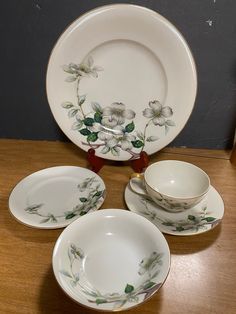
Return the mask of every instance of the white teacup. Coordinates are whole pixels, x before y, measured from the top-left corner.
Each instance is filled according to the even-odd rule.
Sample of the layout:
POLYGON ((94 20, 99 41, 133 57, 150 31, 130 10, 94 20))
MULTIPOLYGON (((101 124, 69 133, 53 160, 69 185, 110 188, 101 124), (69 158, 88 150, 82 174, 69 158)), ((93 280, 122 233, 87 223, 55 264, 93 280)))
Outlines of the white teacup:
POLYGON ((207 174, 200 168, 190 163, 173 160, 167 160, 154 163, 145 170, 144 174, 132 177, 130 181, 130 185, 132 190, 137 193, 150 198, 158 205, 171 212, 178 212, 183 211, 192 207, 199 203, 206 195, 210 186, 210 180, 207 174))

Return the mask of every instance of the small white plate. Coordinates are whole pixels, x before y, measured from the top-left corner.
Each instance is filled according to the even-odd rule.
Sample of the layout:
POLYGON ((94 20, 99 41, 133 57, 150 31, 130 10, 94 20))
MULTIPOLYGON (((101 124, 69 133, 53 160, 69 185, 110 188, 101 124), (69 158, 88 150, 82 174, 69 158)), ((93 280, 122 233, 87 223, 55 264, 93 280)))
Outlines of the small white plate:
POLYGON ((220 223, 224 214, 224 204, 222 199, 218 192, 211 186, 204 200, 194 207, 183 212, 173 213, 166 211, 150 200, 133 192, 128 184, 125 191, 125 200, 128 207, 131 211, 141 215, 155 224, 159 229, 163 233, 181 236, 187 236, 199 234, 210 230, 220 223))
POLYGON ((79 217, 83 215, 96 210, 101 206, 104 201, 105 193, 105 185, 102 179, 96 173, 84 168, 72 166, 59 166, 45 169, 36 172, 23 179, 15 186, 10 195, 9 200, 9 208, 14 217, 19 221, 29 226, 44 229, 52 229, 61 228, 66 226, 79 217))
POLYGON ((163 284, 168 274, 170 266, 170 253, 168 245, 162 233, 151 223, 146 219, 138 215, 125 210, 117 209, 105 209, 93 213, 80 218, 67 227, 61 234, 54 247, 52 264, 55 276, 62 289, 75 301, 83 305, 97 310, 108 311, 117 311, 127 309, 138 305, 151 297, 163 284))
POLYGON ((86 151, 91 148, 95 149, 97 156, 108 159, 117 160, 126 160, 138 158, 141 151, 145 150, 149 154, 155 153, 171 142, 184 127, 193 109, 197 88, 197 78, 194 60, 189 47, 180 32, 167 20, 157 13, 144 7, 127 4, 117 4, 97 8, 85 14, 72 23, 63 33, 58 40, 52 52, 47 69, 47 93, 49 104, 55 119, 62 130, 72 141, 82 149, 86 151))

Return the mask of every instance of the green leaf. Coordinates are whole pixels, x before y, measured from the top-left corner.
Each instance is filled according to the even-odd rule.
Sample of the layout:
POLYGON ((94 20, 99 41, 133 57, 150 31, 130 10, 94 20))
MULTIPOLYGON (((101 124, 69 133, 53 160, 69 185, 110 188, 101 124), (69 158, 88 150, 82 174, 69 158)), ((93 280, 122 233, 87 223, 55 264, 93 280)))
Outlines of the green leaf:
POLYGON ((71 219, 76 216, 76 214, 72 212, 70 212, 66 214, 65 219, 67 220, 71 219))
POLYGON ((87 202, 87 198, 83 197, 82 197, 78 199, 81 200, 79 201, 83 203, 87 202))
POLYGON ((188 215, 188 219, 192 221, 196 220, 196 217, 193 215, 188 215))
POLYGON ((163 222, 162 225, 169 226, 173 226, 173 222, 163 222))
POLYGON ((136 133, 138 138, 142 141, 144 141, 144 135, 141 131, 137 131, 136 133))
POLYGON ((82 216, 88 213, 86 212, 88 211, 81 211, 79 215, 82 216))
POLYGON ((55 216, 51 214, 50 217, 51 221, 53 222, 57 222, 57 220, 55 216))
POLYGON ((119 149, 115 147, 112 147, 111 149, 111 153, 115 156, 119 156, 120 154, 119 149))
POLYGON ((67 271, 65 270, 60 270, 60 273, 70 278, 72 278, 71 274, 67 271))
POLYGON ((48 217, 46 218, 41 220, 40 223, 44 223, 48 222, 51 218, 52 217, 48 217))
POLYGON ((175 122, 171 120, 166 120, 165 124, 169 126, 175 126, 175 122))
POLYGON ((150 136, 149 137, 148 136, 146 140, 148 141, 146 142, 153 142, 159 139, 157 136, 150 136))
POLYGON ((103 299, 96 299, 96 303, 97 305, 105 303, 107 303, 107 300, 103 299))
POLYGON ((82 129, 79 131, 82 135, 87 136, 91 134, 91 131, 86 128, 82 129))
POLYGON ((95 119, 91 118, 88 117, 83 120, 85 121, 83 121, 86 126, 92 126, 94 122, 94 120, 95 119))
POLYGON ((126 125, 125 130, 127 133, 130 133, 134 130, 135 126, 133 120, 131 123, 126 125))
POLYGON ((144 146, 144 143, 142 141, 138 140, 130 142, 132 143, 133 147, 138 148, 140 148, 144 146))
POLYGON ((175 230, 180 232, 186 230, 181 226, 177 226, 176 228, 177 229, 175 230))
POLYGON ((79 109, 73 109, 75 108, 71 109, 68 111, 68 117, 71 118, 75 116, 77 114, 78 110, 79 109))
POLYGON ((83 121, 78 119, 77 120, 77 121, 73 123, 72 128, 72 130, 79 130, 83 125, 83 121))
POLYGON ((149 282, 145 285, 144 285, 143 289, 145 290, 150 288, 156 284, 157 283, 151 281, 149 282))
POLYGON ((80 106, 84 103, 86 99, 86 95, 83 95, 79 97, 79 106, 80 106))
POLYGON ((67 65, 63 65, 62 68, 65 72, 72 74, 74 74, 74 71, 67 65))
POLYGON ((124 293, 131 293, 134 289, 134 287, 132 285, 128 284, 127 284, 124 291, 126 292, 124 293))
POLYGON ((94 197, 98 197, 102 195, 103 193, 103 191, 98 191, 92 196, 94 197))
POLYGON ((87 140, 89 142, 95 142, 98 138, 98 133, 92 132, 92 133, 88 135, 87 140))
POLYGON ((69 109, 73 107, 73 104, 71 102, 67 101, 66 101, 62 103, 61 106, 66 109, 69 109))
POLYGON ((208 221, 206 222, 211 222, 217 219, 213 217, 205 217, 204 220, 208 221))
POLYGON ((93 110, 97 113, 103 114, 102 113, 102 109, 99 103, 95 102, 92 102, 91 105, 93 110))
POLYGON ((67 82, 74 82, 76 79, 76 77, 74 76, 69 76, 64 80, 67 82))
POLYGON ((100 112, 96 112, 94 115, 94 121, 98 123, 101 123, 102 119, 102 114, 100 112))
POLYGON ((105 154, 109 152, 110 150, 111 149, 107 146, 104 146, 101 151, 102 154, 105 154))

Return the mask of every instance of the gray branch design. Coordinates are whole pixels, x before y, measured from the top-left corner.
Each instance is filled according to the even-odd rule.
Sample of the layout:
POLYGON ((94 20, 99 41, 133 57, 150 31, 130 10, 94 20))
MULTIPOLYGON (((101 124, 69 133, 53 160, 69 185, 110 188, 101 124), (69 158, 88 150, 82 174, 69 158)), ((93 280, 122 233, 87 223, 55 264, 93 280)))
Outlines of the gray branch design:
POLYGON ((75 207, 70 210, 65 209, 64 213, 59 215, 55 215, 51 213, 43 214, 42 209, 45 203, 35 204, 31 205, 25 208, 25 210, 28 214, 35 215, 44 218, 39 222, 42 224, 49 222, 57 223, 59 219, 60 220, 69 220, 77 216, 81 216, 86 214, 90 211, 96 208, 99 201, 104 198, 105 190, 101 189, 101 185, 100 184, 95 177, 90 177, 85 179, 80 183, 78 185, 79 194, 78 199, 78 203, 75 207), (82 194, 80 194, 83 193, 83 197, 82 194))
POLYGON ((199 230, 207 228, 207 226, 213 227, 221 221, 214 217, 208 215, 210 214, 207 210, 207 206, 203 206, 200 212, 196 214, 187 214, 185 218, 183 219, 178 220, 168 219, 164 219, 160 218, 156 212, 151 210, 148 205, 155 204, 154 202, 146 198, 141 197, 140 200, 144 207, 145 208, 140 211, 141 214, 150 220, 155 223, 155 221, 162 224, 162 225, 167 227, 172 231, 181 232, 179 233, 186 231, 191 231, 198 232, 199 230))

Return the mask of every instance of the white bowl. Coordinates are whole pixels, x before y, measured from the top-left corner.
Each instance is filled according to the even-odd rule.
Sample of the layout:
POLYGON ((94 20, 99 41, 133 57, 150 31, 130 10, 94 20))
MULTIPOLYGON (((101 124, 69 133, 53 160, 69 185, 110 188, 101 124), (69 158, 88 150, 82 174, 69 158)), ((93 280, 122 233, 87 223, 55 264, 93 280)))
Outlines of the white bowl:
POLYGON ((83 305, 97 310, 110 311, 114 310, 116 311, 130 308, 138 305, 151 297, 163 284, 168 274, 170 266, 170 253, 168 245, 163 235, 151 222, 137 214, 125 210, 115 209, 106 209, 86 215, 75 221, 66 228, 59 237, 54 247, 52 264, 55 276, 62 289, 75 301, 83 305))

